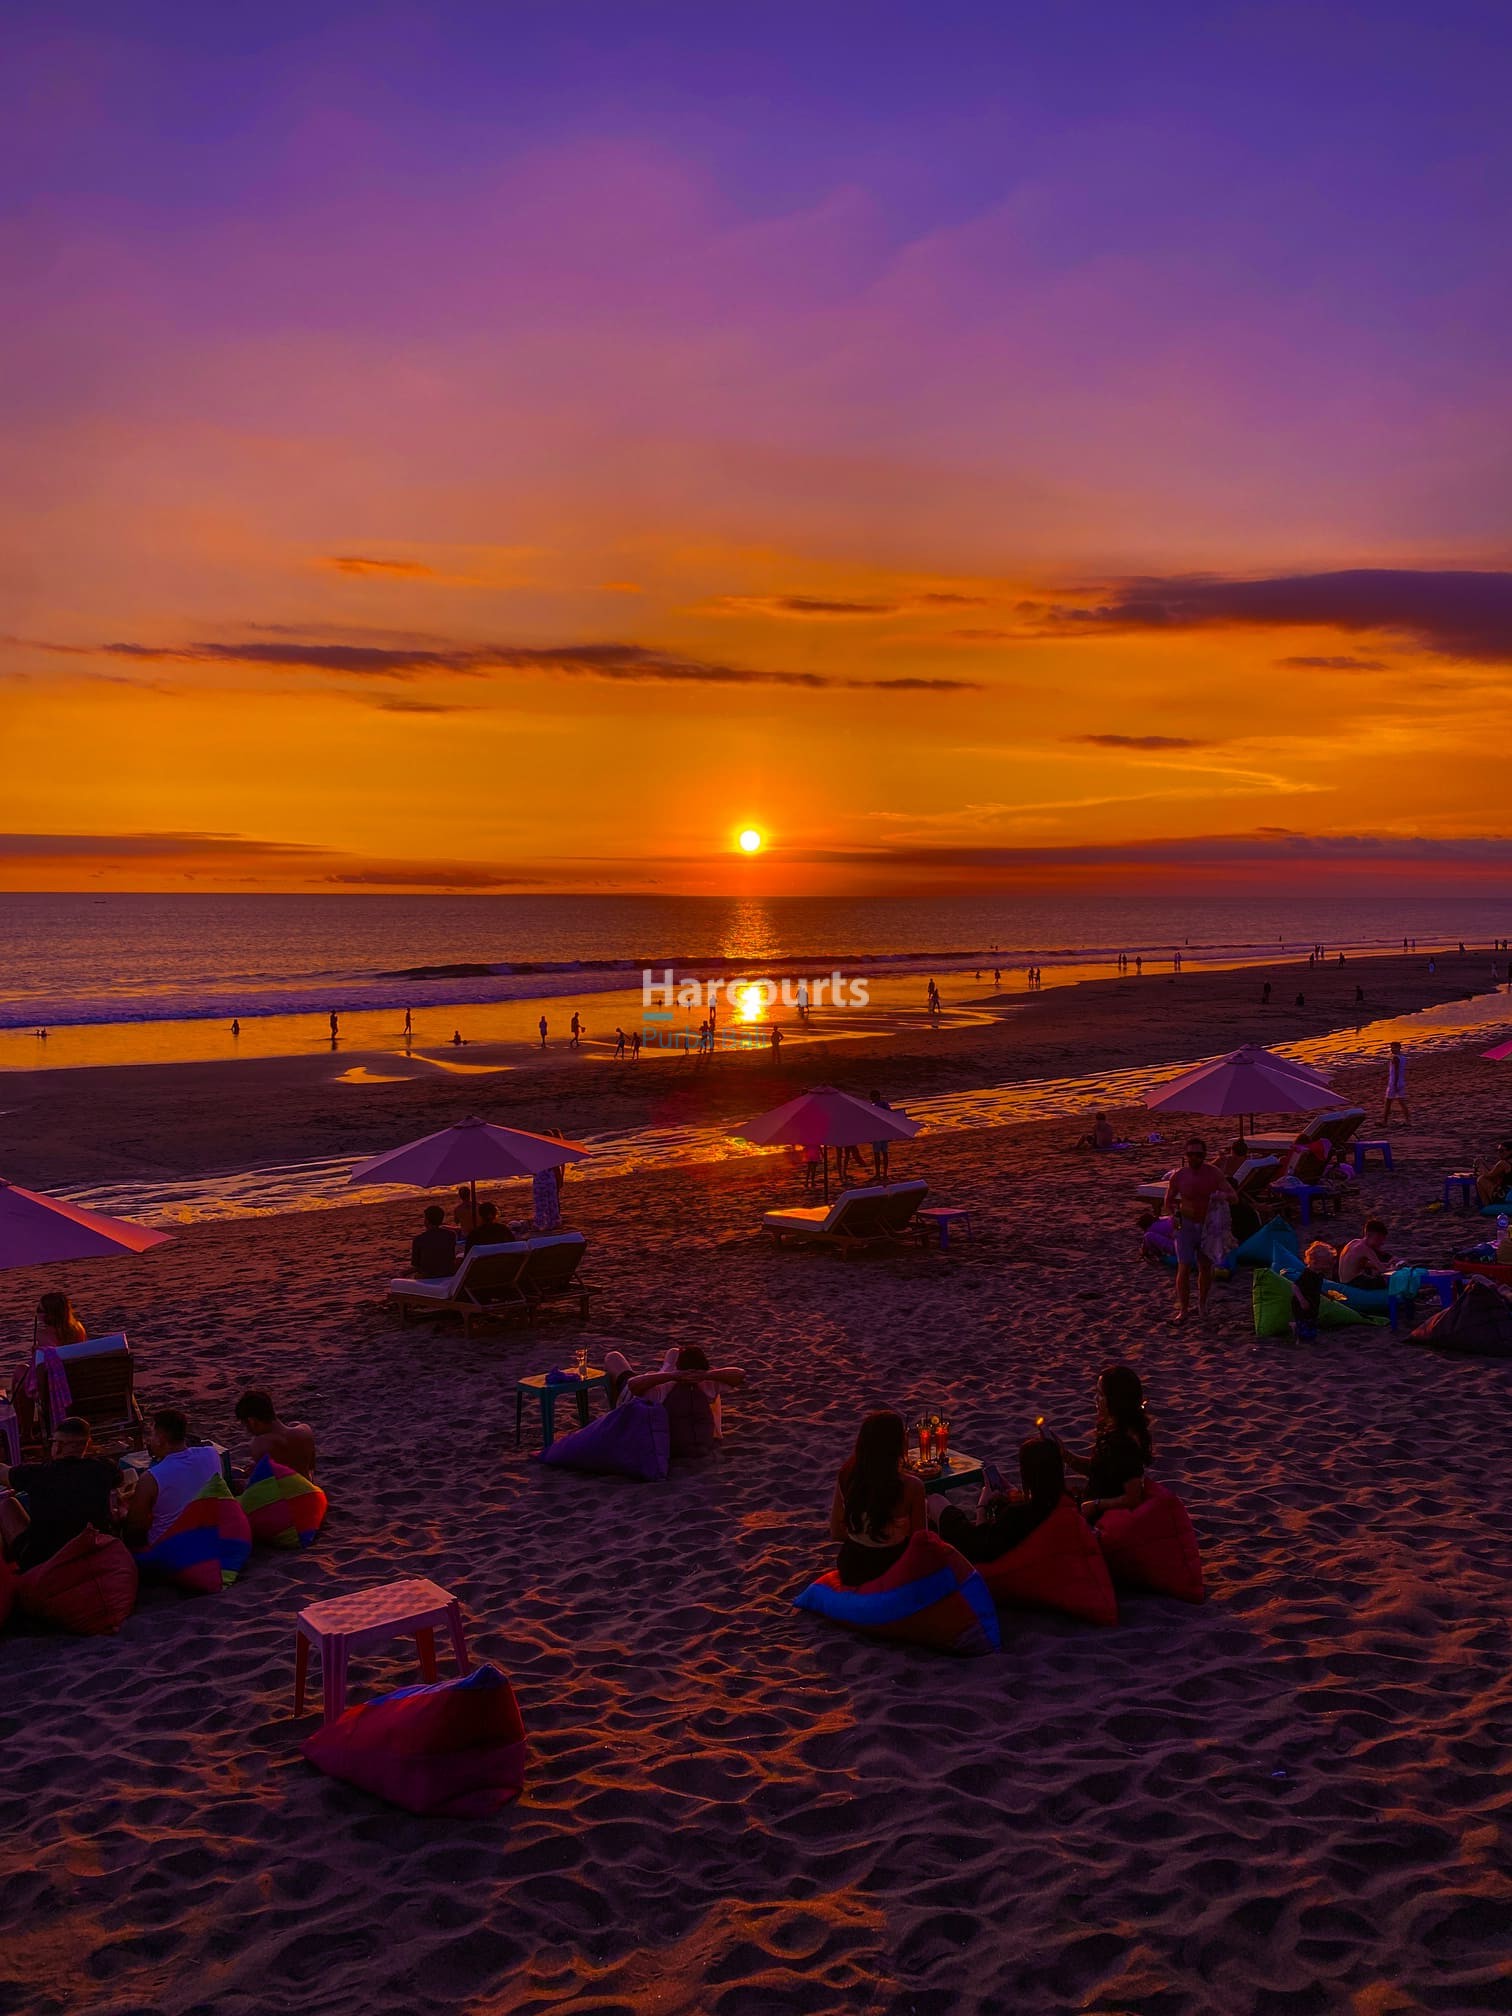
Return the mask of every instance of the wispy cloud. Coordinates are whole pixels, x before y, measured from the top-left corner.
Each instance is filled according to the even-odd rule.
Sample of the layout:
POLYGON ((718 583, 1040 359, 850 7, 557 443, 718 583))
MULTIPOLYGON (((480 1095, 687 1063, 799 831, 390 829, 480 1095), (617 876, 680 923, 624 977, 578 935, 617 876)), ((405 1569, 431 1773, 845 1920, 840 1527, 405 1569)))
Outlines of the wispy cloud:
POLYGON ((1069 742, 1125 751, 1191 751, 1221 746, 1213 739, 1177 737, 1158 734, 1134 735, 1115 733, 1084 733, 1063 738, 1069 742))
POLYGON ((1247 579, 1202 576, 1137 578, 1094 593, 1093 597, 1049 601, 1021 634, 1058 637, 1229 627, 1258 629, 1315 628, 1392 637, 1441 656, 1500 664, 1512 662, 1512 572, 1383 568, 1247 579))
POLYGON ((228 834, 180 831, 83 834, 75 833, 0 833, 0 857, 22 859, 108 858, 138 860, 174 860, 189 857, 234 857, 254 858, 307 857, 330 853, 328 849, 303 843, 273 841, 228 834))
POLYGON ((1280 658, 1275 661, 1280 668, 1344 672, 1382 671, 1392 669, 1389 660, 1346 654, 1332 655, 1294 655, 1280 658))
POLYGON ((482 679, 509 673, 622 682, 818 690, 919 691, 945 692, 978 690, 978 682, 963 679, 907 676, 877 678, 735 665, 694 658, 632 643, 603 642, 560 646, 462 645, 434 648, 398 642, 387 645, 358 645, 309 639, 278 641, 247 638, 230 642, 205 641, 179 645, 116 641, 96 647, 44 644, 40 648, 81 656, 98 655, 131 663, 255 667, 278 671, 307 671, 360 679, 409 680, 449 677, 482 679))
POLYGON ((714 613, 760 615, 792 620, 817 622, 885 619, 913 613, 987 606, 991 597, 956 591, 930 590, 905 593, 888 599, 823 597, 806 594, 740 595, 721 597, 709 606, 714 613))
POLYGON ((348 554, 323 556, 321 564, 327 568, 345 575, 414 578, 436 578, 434 569, 418 561, 348 554))

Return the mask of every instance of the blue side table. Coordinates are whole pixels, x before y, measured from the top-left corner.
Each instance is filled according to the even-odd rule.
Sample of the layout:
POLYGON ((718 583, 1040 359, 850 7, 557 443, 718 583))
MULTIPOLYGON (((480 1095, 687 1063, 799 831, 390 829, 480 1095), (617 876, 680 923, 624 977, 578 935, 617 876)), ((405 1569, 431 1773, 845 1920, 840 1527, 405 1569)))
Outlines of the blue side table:
POLYGON ((1392 1145, 1388 1140, 1357 1140, 1352 1147, 1353 1167, 1357 1175, 1363 1173, 1367 1158, 1372 1153, 1378 1153, 1386 1170, 1391 1172, 1394 1168, 1392 1145))
POLYGON ((607 1378, 603 1369, 590 1367, 582 1379, 548 1382, 545 1373, 524 1376, 516 1383, 516 1445, 521 1441, 523 1410, 527 1396, 536 1396, 540 1407, 543 1449, 551 1447, 555 1432, 555 1409, 559 1398, 570 1397, 575 1400, 579 1425, 587 1425, 590 1417, 589 1392, 595 1388, 607 1388, 607 1378))
POLYGON ((1461 1209, 1472 1209, 1478 1202, 1477 1180, 1473 1172, 1459 1171, 1445 1176, 1443 1183, 1443 1208, 1449 1208, 1453 1200, 1453 1193, 1458 1190, 1461 1209))

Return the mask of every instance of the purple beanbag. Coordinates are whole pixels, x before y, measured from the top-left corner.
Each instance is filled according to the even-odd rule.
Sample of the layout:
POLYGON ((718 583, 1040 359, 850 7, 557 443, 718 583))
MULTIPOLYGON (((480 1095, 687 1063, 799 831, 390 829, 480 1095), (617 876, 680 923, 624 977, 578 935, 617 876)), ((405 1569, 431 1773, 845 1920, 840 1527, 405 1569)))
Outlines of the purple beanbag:
POLYGON ((624 1475, 644 1482, 664 1478, 669 1474, 670 1434, 666 1410, 657 1404, 633 1398, 554 1443, 538 1457, 543 1464, 599 1474, 624 1475))

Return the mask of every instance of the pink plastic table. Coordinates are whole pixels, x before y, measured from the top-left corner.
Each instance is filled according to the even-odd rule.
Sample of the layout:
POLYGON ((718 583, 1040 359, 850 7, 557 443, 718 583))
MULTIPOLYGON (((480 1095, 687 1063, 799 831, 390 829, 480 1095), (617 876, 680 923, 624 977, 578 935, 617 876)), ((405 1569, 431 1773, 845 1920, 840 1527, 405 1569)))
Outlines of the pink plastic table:
POLYGON ((311 1605, 299 1614, 296 1629, 295 1717, 303 1712, 310 1645, 320 1648, 325 1722, 335 1719, 344 1709, 350 1653, 354 1649, 404 1636, 414 1636, 424 1681, 437 1679, 435 1632, 439 1626, 448 1629, 460 1675, 470 1670, 460 1606, 454 1597, 427 1579, 409 1579, 383 1584, 311 1605))

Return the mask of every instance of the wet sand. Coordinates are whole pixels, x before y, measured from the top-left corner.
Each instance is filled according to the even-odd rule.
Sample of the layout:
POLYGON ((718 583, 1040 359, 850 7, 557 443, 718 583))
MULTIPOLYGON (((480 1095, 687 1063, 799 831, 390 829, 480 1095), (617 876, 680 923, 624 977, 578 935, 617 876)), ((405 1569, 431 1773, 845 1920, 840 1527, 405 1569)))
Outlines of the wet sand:
POLYGON ((1385 957, 1310 970, 1304 961, 1264 968, 1193 971, 1091 981, 1029 995, 973 992, 936 1024, 919 1010, 878 1009, 875 1024, 847 1015, 831 1042, 832 1019, 815 1013, 805 1030, 789 1015, 782 1049, 720 1050, 712 1059, 661 1056, 632 1064, 614 1061, 611 1044, 596 1038, 575 1052, 556 1040, 546 1052, 522 1043, 398 1053, 324 1049, 306 1057, 0 1073, 0 1170, 13 1181, 48 1189, 176 1177, 316 1157, 372 1154, 477 1112, 502 1123, 578 1136, 735 1125, 816 1083, 835 1081, 863 1093, 878 1086, 894 1104, 1035 1080, 1058 1079, 1198 1058, 1253 1040, 1287 1045, 1489 989, 1485 955, 1441 956, 1434 976, 1420 958, 1385 957), (1259 992, 1269 977, 1275 998, 1262 1008, 1259 992))
MULTIPOLYGON (((541 1471, 513 1441, 513 1381, 568 1354, 577 1329, 474 1336, 396 1326, 377 1302, 418 1214, 410 1204, 193 1227, 146 1257, 67 1270, 90 1326, 131 1332, 148 1403, 187 1402, 200 1431, 228 1440, 237 1388, 256 1379, 318 1427, 332 1518, 309 1555, 260 1554, 232 1591, 204 1600, 153 1590, 116 1640, 62 1641, 10 1630, 0 1648, 0 2008, 33 2011, 486 2013, 490 2016, 952 2016, 1009 2010, 1159 2016, 1506 2009, 1512 1663, 1506 1607, 1508 1367, 1438 1358, 1376 1330, 1342 1331, 1310 1350, 1251 1337, 1246 1281, 1220 1293, 1207 1331, 1169 1330, 1170 1278, 1137 1262, 1132 1185, 1159 1158, 1075 1155, 1064 1122, 923 1137, 895 1165, 978 1214, 973 1244, 870 1261, 772 1249, 753 1233, 761 1207, 795 1192, 787 1161, 652 1172, 566 1190, 600 1294, 587 1336, 643 1360, 691 1340, 751 1374, 716 1459, 648 1486, 541 1471), (826 1562, 830 1483, 865 1407, 944 1408, 960 1441, 1006 1463, 1036 1414, 1084 1441, 1097 1367, 1117 1356, 1140 1368, 1156 1418, 1159 1474, 1190 1506, 1210 1583, 1205 1607, 1130 1596, 1113 1631, 1004 1611, 1004 1653, 972 1663, 867 1643, 791 1610, 790 1594, 826 1562), (293 1616, 305 1601, 397 1574, 430 1574, 463 1600, 475 1648, 513 1678, 531 1741, 526 1797, 493 1823, 418 1821, 320 1777, 301 1762, 292 1710, 293 1616)), ((1384 1208, 1401 1251, 1439 1260, 1479 1222, 1435 1211, 1440 1183, 1507 1113, 1510 1071, 1463 1052, 1413 1060, 1413 1128, 1395 1130, 1396 1170, 1361 1179, 1359 1209, 1384 1208)), ((0 1275, 0 1334, 20 1342, 42 1277, 0 1275)), ((400 1648, 359 1659, 357 1694, 415 1678, 400 1648)), ((1209 1050, 1251 1018, 1238 1002, 1211 1015, 1209 1050)), ((1376 1097, 1376 1069, 1342 1075, 1340 1091, 1376 1097)), ((1039 1054, 1064 1045, 1047 999, 1039 1054)), ((1119 1002, 1095 1018, 1115 1055, 1119 1002)))

